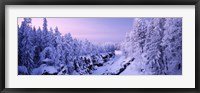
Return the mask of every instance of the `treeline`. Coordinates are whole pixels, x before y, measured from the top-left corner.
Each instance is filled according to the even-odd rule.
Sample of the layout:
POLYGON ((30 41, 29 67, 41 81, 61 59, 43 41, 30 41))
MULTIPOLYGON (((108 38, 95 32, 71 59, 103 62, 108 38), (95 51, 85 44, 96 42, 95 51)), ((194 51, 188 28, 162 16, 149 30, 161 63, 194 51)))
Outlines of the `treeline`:
POLYGON ((98 45, 93 44, 87 40, 79 40, 75 38, 72 37, 70 33, 64 34, 66 35, 61 35, 58 28, 57 27, 53 30, 52 28, 48 29, 47 26, 48 26, 46 17, 43 21, 43 25, 42 30, 40 27, 36 29, 36 28, 31 26, 31 18, 25 18, 22 22, 20 28, 18 25, 18 74, 44 74, 44 72, 39 71, 37 71, 45 68, 48 68, 44 71, 49 70, 57 70, 61 71, 65 66, 66 71, 64 72, 67 74, 73 74, 73 71, 82 65, 82 68, 87 68, 88 64, 92 64, 90 62, 83 64, 83 61, 81 64, 77 64, 77 60, 80 60, 81 56, 84 58, 83 56, 87 56, 91 57, 95 55, 95 57, 101 57, 100 53, 101 54, 107 53, 106 56, 109 53, 113 53, 116 48, 112 43, 98 45), (53 68, 48 67, 48 66, 52 66, 53 68))
POLYGON ((129 33, 127 33, 124 41, 121 45, 121 50, 123 50, 126 57, 133 57, 137 59, 138 61, 137 63, 140 69, 140 71, 144 74, 182 74, 182 18, 136 18, 134 21, 133 31, 129 33))

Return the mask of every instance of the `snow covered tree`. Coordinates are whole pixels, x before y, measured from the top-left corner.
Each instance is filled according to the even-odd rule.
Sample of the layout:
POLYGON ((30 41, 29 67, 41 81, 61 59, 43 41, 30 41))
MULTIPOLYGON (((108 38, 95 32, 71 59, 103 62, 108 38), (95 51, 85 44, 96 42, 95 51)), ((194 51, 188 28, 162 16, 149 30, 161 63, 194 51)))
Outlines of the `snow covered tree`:
POLYGON ((24 29, 24 23, 23 21, 21 27, 18 26, 18 64, 21 65, 22 65, 23 60, 21 59, 22 53, 22 48, 21 50, 22 46, 23 33, 24 29))
POLYGON ((34 57, 34 62, 36 65, 36 67, 39 67, 40 61, 40 54, 42 51, 43 50, 42 45, 42 31, 40 27, 36 30, 36 35, 34 36, 35 38, 34 53, 35 54, 34 57))
POLYGON ((51 43, 49 41, 51 37, 48 30, 47 25, 48 27, 47 23, 47 19, 45 17, 43 20, 43 24, 42 37, 41 35, 42 41, 42 49, 44 49, 44 48, 49 46, 51 43))
POLYGON ((133 38, 133 42, 136 41, 134 42, 138 42, 131 45, 135 46, 137 47, 135 49, 141 53, 143 52, 143 49, 145 41, 146 37, 145 39, 147 30, 146 18, 136 18, 135 21, 133 28, 134 26, 134 33, 135 37, 131 38, 131 41, 133 38))
POLYGON ((39 37, 38 39, 36 29, 34 26, 33 29, 30 33, 30 37, 32 37, 31 41, 33 45, 33 52, 34 56, 33 54, 33 60, 36 67, 37 67, 37 66, 39 62, 39 55, 40 51, 38 49, 38 41, 39 37))
POLYGON ((126 57, 132 57, 136 58, 137 62, 136 64, 142 67, 139 67, 144 74, 153 74, 157 75, 164 74, 181 74, 182 68, 182 19, 180 18, 136 18, 134 21, 133 31, 130 31, 132 32, 126 34, 125 39, 121 44, 121 48, 124 52, 126 57))
POLYGON ((62 39, 61 34, 56 26, 55 31, 55 40, 56 44, 55 49, 56 49, 56 53, 55 56, 56 54, 55 61, 55 65, 57 65, 57 66, 62 63, 66 63, 64 61, 64 54, 63 43, 62 39))
POLYGON ((116 44, 112 43, 106 42, 108 43, 104 43, 103 46, 105 53, 112 52, 114 52, 116 50, 115 45, 116 44))
POLYGON ((143 57, 145 62, 145 66, 144 70, 145 69, 147 74, 163 74, 163 67, 164 69, 163 65, 162 54, 163 54, 162 47, 160 45, 162 41, 164 29, 163 28, 165 21, 165 19, 161 18, 154 18, 150 19, 150 22, 148 26, 148 30, 146 34, 146 38, 145 43, 143 57))
POLYGON ((36 36, 34 37, 37 37, 36 41, 36 45, 41 48, 42 51, 42 31, 40 27, 39 27, 36 32, 36 36))
POLYGON ((133 29, 130 33, 126 33, 125 41, 123 43, 123 49, 125 54, 129 56, 140 55, 143 51, 144 46, 146 37, 147 27, 146 18, 135 18, 134 21, 133 29))
POLYGON ((45 17, 43 20, 43 29, 44 33, 47 33, 48 29, 47 28, 48 24, 47 26, 47 19, 45 17))
POLYGON ((44 63, 48 65, 54 65, 55 63, 54 64, 55 54, 55 50, 54 52, 55 49, 51 47, 46 47, 40 54, 40 64, 44 63))
MULTIPOLYGON (((127 58, 131 52, 132 53, 131 41, 129 33, 126 33, 125 38, 125 39, 121 44, 121 49, 124 53, 124 54, 127 58)), ((130 33, 131 33, 131 32, 130 31, 130 33)))
POLYGON ((68 63, 68 62, 72 61, 72 44, 73 40, 70 33, 66 34, 65 34, 63 38, 63 46, 65 46, 64 49, 64 55, 63 55, 65 59, 64 61, 67 65, 68 63))
POLYGON ((165 26, 166 30, 164 32, 164 36, 162 40, 162 44, 161 44, 164 48, 163 52, 164 52, 163 58, 165 66, 164 72, 166 73, 164 74, 182 74, 182 19, 180 18, 167 18, 165 26))
POLYGON ((25 30, 23 32, 23 38, 21 42, 22 45, 21 46, 20 50, 24 52, 21 53, 21 60, 22 60, 20 64, 20 65, 25 66, 26 66, 27 70, 28 68, 28 71, 29 75, 31 71, 34 67, 33 57, 34 55, 33 49, 34 51, 33 47, 33 43, 31 42, 33 38, 32 38, 30 34, 32 30, 31 25, 30 27, 31 22, 31 18, 24 18, 23 24, 22 28, 24 28, 21 30, 25 30))

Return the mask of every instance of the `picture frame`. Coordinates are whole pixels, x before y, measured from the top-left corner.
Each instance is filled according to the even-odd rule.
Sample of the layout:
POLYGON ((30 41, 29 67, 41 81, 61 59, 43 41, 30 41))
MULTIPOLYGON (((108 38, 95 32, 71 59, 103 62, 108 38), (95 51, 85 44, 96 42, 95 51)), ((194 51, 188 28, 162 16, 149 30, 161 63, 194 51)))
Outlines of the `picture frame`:
POLYGON ((118 0, 42 0, 36 1, 32 0, 26 1, 28 0, 1 0, 0 3, 1 3, 0 8, 1 8, 0 15, 1 13, 0 23, 1 33, 0 31, 1 38, 0 42, 1 46, 0 51, 1 51, 0 60, 1 60, 0 65, 0 89, 1 93, 33 93, 37 92, 42 93, 79 93, 83 92, 87 93, 87 92, 91 93, 95 92, 98 93, 103 92, 108 93, 112 92, 121 93, 129 93, 133 92, 140 93, 169 93, 167 92, 174 93, 196 93, 200 92, 199 82, 200 72, 200 67, 198 55, 199 55, 199 51, 198 46, 199 48, 199 43, 198 41, 200 38, 198 37, 200 29, 200 0, 149 0, 122 0, 124 1, 118 0), (197 48, 195 51, 195 88, 103 88, 53 88, 5 88, 5 79, 6 81, 5 74, 5 61, 6 55, 5 51, 6 49, 5 44, 6 40, 5 29, 5 6, 8 5, 162 5, 195 5, 195 44, 196 42, 195 48, 197 48))

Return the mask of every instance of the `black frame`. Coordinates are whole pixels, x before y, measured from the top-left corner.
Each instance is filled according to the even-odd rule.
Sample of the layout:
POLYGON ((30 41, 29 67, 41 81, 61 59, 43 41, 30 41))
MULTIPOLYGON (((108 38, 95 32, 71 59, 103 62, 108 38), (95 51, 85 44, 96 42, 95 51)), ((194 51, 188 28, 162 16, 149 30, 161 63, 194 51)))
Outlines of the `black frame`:
POLYGON ((200 64, 198 63, 199 59, 196 55, 199 55, 199 45, 198 41, 200 37, 197 36, 200 35, 199 30, 200 32, 200 0, 0 0, 0 51, 0 92, 3 93, 29 93, 27 92, 34 93, 36 92, 41 93, 68 93, 76 93, 80 92, 91 93, 95 92, 99 93, 101 92, 108 93, 112 92, 121 93, 130 93, 134 92, 139 93, 167 93, 200 93, 200 88, 199 84, 200 84, 199 80, 200 76, 200 64), (85 88, 86 89, 80 88, 82 89, 72 88, 48 88, 50 89, 44 88, 31 88, 27 89, 23 88, 15 89, 17 88, 5 88, 5 6, 8 5, 195 5, 195 41, 196 45, 195 46, 196 50, 195 55, 195 82, 195 88, 151 88, 138 88, 116 88, 112 89, 108 88, 103 89, 101 88, 95 88, 91 89, 85 88))

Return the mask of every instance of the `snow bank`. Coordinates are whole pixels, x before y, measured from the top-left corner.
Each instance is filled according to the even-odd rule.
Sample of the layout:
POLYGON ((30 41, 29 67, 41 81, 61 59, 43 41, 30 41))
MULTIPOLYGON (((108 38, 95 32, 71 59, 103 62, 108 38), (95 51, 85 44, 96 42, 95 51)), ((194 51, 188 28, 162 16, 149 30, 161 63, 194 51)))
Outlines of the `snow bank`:
POLYGON ((47 66, 46 64, 42 64, 41 66, 40 64, 40 67, 33 69, 31 74, 34 75, 54 75, 58 73, 57 69, 53 66, 47 66))

